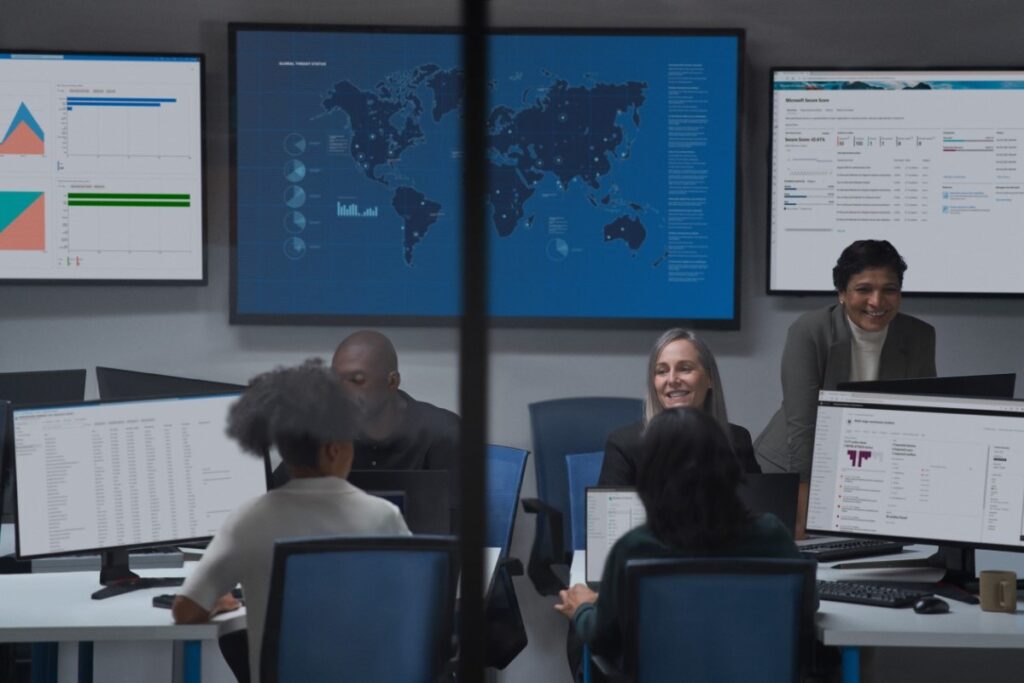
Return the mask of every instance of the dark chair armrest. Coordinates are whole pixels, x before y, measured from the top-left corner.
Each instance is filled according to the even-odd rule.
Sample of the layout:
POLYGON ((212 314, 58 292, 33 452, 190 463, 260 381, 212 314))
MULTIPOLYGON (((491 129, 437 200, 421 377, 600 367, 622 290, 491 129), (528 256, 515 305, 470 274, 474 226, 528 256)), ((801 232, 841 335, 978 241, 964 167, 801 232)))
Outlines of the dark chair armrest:
POLYGON ((624 673, 610 660, 602 655, 591 653, 590 654, 591 662, 601 673, 605 680, 611 683, 629 683, 624 673))
POLYGON ((517 558, 509 557, 497 563, 494 572, 496 573, 503 568, 510 576, 522 576, 524 573, 524 568, 522 562, 517 558))
POLYGON ((562 512, 538 498, 523 498, 522 502, 523 510, 528 513, 537 515, 534 540, 527 566, 527 573, 536 590, 542 595, 549 596, 557 595, 558 591, 567 587, 568 571, 557 566, 568 565, 562 531, 562 512))

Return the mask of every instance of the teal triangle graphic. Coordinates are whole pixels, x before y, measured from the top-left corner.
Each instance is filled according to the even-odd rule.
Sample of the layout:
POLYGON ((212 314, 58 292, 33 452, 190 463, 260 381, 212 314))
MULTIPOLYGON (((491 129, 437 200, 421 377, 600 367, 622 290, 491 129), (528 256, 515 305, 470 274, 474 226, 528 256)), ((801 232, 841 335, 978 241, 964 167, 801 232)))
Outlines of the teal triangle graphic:
POLYGON ((21 122, 25 122, 29 127, 41 140, 45 140, 44 134, 41 128, 24 103, 21 103, 8 129, 0 143, 7 140, 21 122))
POLYGON ((12 223, 38 198, 44 194, 41 192, 0 192, 0 234, 12 223))

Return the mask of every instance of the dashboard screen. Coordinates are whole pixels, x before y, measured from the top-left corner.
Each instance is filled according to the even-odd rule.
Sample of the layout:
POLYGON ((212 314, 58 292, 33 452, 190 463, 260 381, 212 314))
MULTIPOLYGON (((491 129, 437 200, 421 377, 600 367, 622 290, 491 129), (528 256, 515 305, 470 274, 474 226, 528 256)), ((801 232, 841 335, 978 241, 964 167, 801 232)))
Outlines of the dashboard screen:
MULTIPOLYGON (((591 33, 505 31, 492 35, 487 117, 490 188, 487 195, 491 317, 496 323, 528 320, 540 326, 595 322, 612 326, 641 321, 657 325, 684 320, 726 327, 737 325, 737 148, 742 31, 591 33)), ((246 25, 232 25, 234 191, 233 322, 338 322, 359 318, 386 323, 454 320, 461 313, 462 79, 459 34, 448 31, 246 25)))
POLYGON ((164 281, 200 283, 205 281, 202 102, 203 60, 201 55, 154 55, 11 52, 0 54, 0 280, 29 281, 164 281))
POLYGON ((994 70, 894 70, 860 71, 775 69, 773 73, 772 141, 770 202, 769 291, 774 293, 831 291, 831 269, 843 248, 858 239, 889 239, 909 264, 904 291, 937 294, 1024 294, 1024 281, 1017 275, 1024 246, 1020 217, 1024 211, 1024 171, 1021 167, 1022 138, 1019 121, 1024 120, 1024 71, 994 70))

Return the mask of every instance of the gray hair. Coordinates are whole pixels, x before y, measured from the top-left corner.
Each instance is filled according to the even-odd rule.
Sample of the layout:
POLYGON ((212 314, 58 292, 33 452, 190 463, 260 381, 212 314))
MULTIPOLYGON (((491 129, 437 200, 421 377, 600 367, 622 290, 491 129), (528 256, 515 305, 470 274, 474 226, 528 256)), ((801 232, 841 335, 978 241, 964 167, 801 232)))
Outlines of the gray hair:
POLYGON ((663 333, 654 343, 649 356, 646 383, 647 387, 644 410, 644 423, 645 427, 653 418, 664 410, 656 392, 653 380, 658 359, 665 347, 676 341, 683 340, 690 342, 697 351, 698 360, 710 380, 710 388, 700 408, 716 421, 726 435, 730 434, 723 387, 715 358, 709 346, 692 331, 679 328, 672 328, 663 333))
POLYGON ((261 456, 275 445, 284 461, 297 465, 315 466, 320 447, 331 442, 349 442, 355 439, 361 425, 361 409, 347 393, 339 377, 318 359, 311 359, 296 367, 276 369, 253 378, 248 388, 230 408, 226 431, 244 450, 261 456))

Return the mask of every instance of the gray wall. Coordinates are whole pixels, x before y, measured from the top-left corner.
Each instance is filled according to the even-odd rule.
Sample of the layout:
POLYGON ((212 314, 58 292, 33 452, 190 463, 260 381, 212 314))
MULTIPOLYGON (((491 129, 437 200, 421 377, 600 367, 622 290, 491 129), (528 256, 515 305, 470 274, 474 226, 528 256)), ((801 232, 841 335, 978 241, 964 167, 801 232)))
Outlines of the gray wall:
MULTIPOLYGON (((209 287, 108 287, 0 286, 0 372, 104 365, 239 382, 273 365, 329 353, 348 328, 280 327, 233 327, 228 325, 228 189, 227 21, 259 21, 350 23, 452 24, 459 20, 456 2, 373 0, 275 2, 271 0, 183 0, 161 3, 150 0, 39 0, 4 4, 0 47, 177 51, 201 51, 207 54, 209 287)), ((827 302, 824 298, 781 298, 765 296, 766 166, 769 103, 769 66, 1024 65, 1024 14, 1009 0, 976 0, 970 4, 923 0, 773 0, 562 0, 504 0, 492 3, 494 24, 509 26, 743 27, 747 29, 746 112, 743 134, 742 331, 706 334, 719 359, 732 419, 758 433, 779 402, 778 363, 787 327, 798 314, 827 302)), ((642 394, 644 356, 654 331, 498 330, 493 334, 491 360, 490 441, 525 447, 530 445, 526 405, 536 400, 571 395, 642 394)), ((1023 300, 921 299, 906 301, 903 309, 931 321, 938 330, 938 368, 944 374, 1023 370, 1019 340, 1024 338, 1023 300)), ((457 409, 457 333, 452 329, 393 328, 388 330, 400 351, 404 386, 416 397, 457 409)), ((532 588, 520 585, 530 620, 531 646, 504 675, 505 680, 558 680, 563 671, 563 626, 546 601, 532 599, 532 588)), ((516 543, 526 555, 528 530, 518 529, 516 543)), ((822 264, 822 285, 829 283, 829 264, 822 264)), ((949 278, 957 278, 956 263, 949 263, 949 278)), ((89 393, 95 395, 95 382, 90 373, 89 393)))

